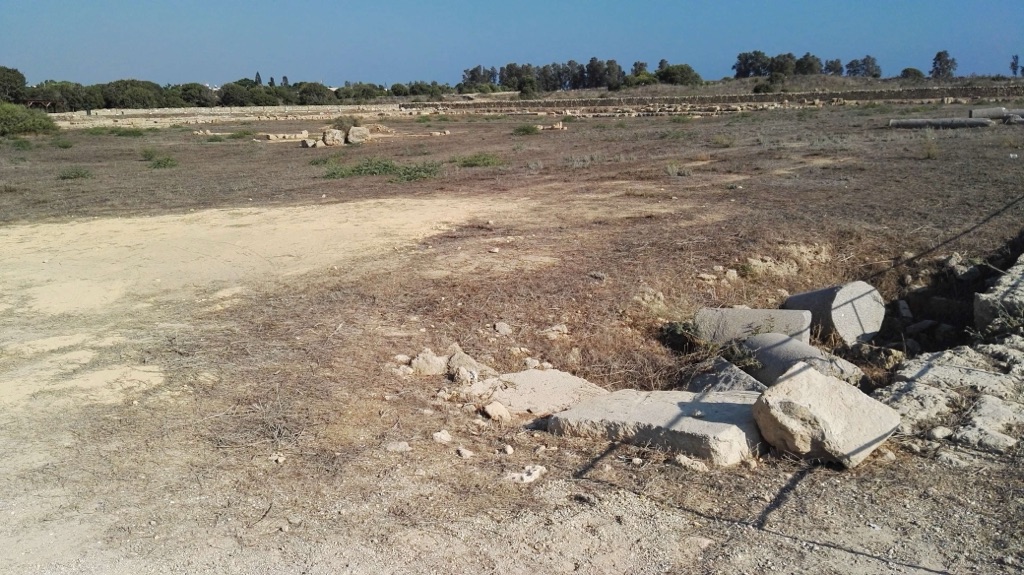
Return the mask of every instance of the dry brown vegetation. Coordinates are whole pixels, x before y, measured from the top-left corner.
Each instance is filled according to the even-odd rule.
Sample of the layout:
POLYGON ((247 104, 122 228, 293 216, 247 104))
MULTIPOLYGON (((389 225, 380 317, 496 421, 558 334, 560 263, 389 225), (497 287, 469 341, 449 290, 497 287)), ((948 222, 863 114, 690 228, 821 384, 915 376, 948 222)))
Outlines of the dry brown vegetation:
MULTIPOLYGON (((697 474, 672 467, 667 455, 638 448, 557 438, 523 427, 477 426, 461 406, 435 401, 442 379, 397 377, 382 366, 394 355, 458 344, 500 371, 522 368, 513 346, 608 388, 670 389, 684 382, 693 359, 665 347, 659 329, 705 305, 778 305, 780 289, 796 292, 846 280, 867 279, 890 300, 902 296, 906 273, 931 282, 934 258, 955 252, 982 259, 1001 254, 1024 222, 1024 170, 1008 156, 1024 146, 1024 132, 1011 127, 944 132, 894 131, 881 127, 889 117, 965 115, 963 108, 889 105, 747 113, 680 123, 664 118, 580 119, 566 131, 514 137, 522 118, 451 117, 441 124, 451 137, 410 138, 437 128, 411 120, 390 122, 399 134, 338 151, 263 144, 236 138, 212 143, 176 128, 129 137, 66 132, 69 148, 57 150, 40 139, 27 151, 0 141, 0 223, 10 226, 223 209, 345 204, 371 200, 485 200, 496 208, 401 249, 365 254, 341 267, 260 281, 236 304, 218 309, 178 300, 159 310, 166 326, 131 325, 134 337, 107 353, 164 368, 167 380, 113 405, 78 405, 66 413, 13 410, 4 416, 3 439, 26 453, 57 437, 74 451, 0 475, 0 486, 19 506, 39 495, 63 502, 17 517, 23 546, 48 522, 83 525, 101 536, 98 551, 72 537, 64 561, 80 557, 86 566, 113 560, 111 572, 156 564, 213 572, 305 568, 311 572, 567 572, 1009 572, 1024 558, 1020 453, 1002 459, 974 453, 970 472, 937 464, 932 447, 914 454, 902 436, 890 442, 895 460, 877 459, 850 473, 773 458, 758 466, 697 474), (329 165, 355 165, 369 159, 441 166, 436 177, 399 183, 384 175, 324 179, 329 165), (753 256, 790 260, 798 247, 829 256, 803 259, 795 275, 759 275, 746 261, 753 256), (501 480, 531 462, 548 466, 549 475, 527 489, 501 480), (478 456, 464 461, 429 437, 443 427, 478 456), (730 284, 697 281, 716 265, 739 269, 742 279, 730 284), (139 159, 142 149, 178 162, 157 171, 139 159), (569 326, 569 338, 549 340, 537 332, 559 322, 569 326), (382 449, 389 441, 410 441, 414 452, 399 455, 382 449), (89 178, 60 180, 69 165, 88 170, 89 178), (508 321, 515 334, 500 339, 488 325, 508 321), (462 159, 480 154, 492 165, 465 167, 462 159), (517 450, 510 456, 496 454, 507 443, 517 450)), ((229 126, 223 130, 291 132, 315 126, 283 123, 229 126)), ((9 550, 1 563, 9 568, 30 563, 9 550)), ((0 356, 6 374, 17 365, 0 356)))

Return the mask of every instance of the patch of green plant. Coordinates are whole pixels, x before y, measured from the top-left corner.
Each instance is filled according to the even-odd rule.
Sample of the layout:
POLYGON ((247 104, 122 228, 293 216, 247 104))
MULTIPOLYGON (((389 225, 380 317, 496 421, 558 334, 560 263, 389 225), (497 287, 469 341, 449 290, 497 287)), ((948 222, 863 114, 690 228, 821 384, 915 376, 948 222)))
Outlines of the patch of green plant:
POLYGON ((811 109, 805 108, 798 111, 797 110, 796 117, 798 120, 805 121, 817 117, 819 110, 817 109, 811 109))
POLYGON ((488 167, 499 166, 503 164, 502 159, 493 154, 480 152, 469 156, 453 159, 454 163, 463 168, 480 167, 488 167))
POLYGON ((425 179, 439 175, 441 164, 434 162, 425 162, 420 164, 404 165, 399 165, 389 159, 368 158, 357 164, 345 166, 341 165, 330 166, 324 176, 328 179, 336 179, 359 176, 375 176, 386 175, 393 176, 391 181, 398 182, 407 182, 425 179))
POLYGON ((157 150, 150 148, 145 148, 140 151, 140 155, 143 161, 151 161, 157 158, 158 154, 157 150))
POLYGON ((577 116, 567 115, 562 117, 560 121, 564 123, 570 123, 578 121, 578 120, 577 116))
POLYGON ((689 134, 687 132, 680 130, 670 130, 664 131, 658 133, 657 138, 664 140, 680 140, 688 138, 689 134))
POLYGON ((33 146, 32 142, 28 140, 20 138, 16 138, 9 141, 14 149, 21 151, 25 151, 30 150, 33 146))
POLYGON ((415 121, 418 123, 424 124, 428 124, 432 121, 430 116, 424 115, 420 116, 418 116, 415 121))
POLYGON ((540 129, 535 125, 520 125, 515 128, 512 133, 517 136, 522 136, 535 135, 540 133, 540 129))
POLYGON ((507 118, 507 116, 502 114, 497 114, 499 115, 485 115, 481 118, 486 121, 494 121, 503 120, 507 118))
POLYGON ((350 128, 362 126, 362 120, 358 117, 348 115, 344 115, 336 118, 332 121, 331 126, 332 128, 343 131, 347 134, 350 128))
POLYGON ((710 142, 709 145, 716 148, 728 148, 732 147, 735 143, 735 138, 729 135, 723 134, 718 134, 713 137, 710 142))
POLYGON ((14 193, 18 192, 18 188, 10 184, 5 183, 0 189, 0 193, 8 194, 9 193, 14 193))
POLYGON ((71 141, 61 138, 57 138, 52 141, 52 145, 57 148, 62 149, 69 149, 74 146, 71 141))
POLYGON ((154 169, 161 169, 172 168, 178 166, 178 161, 171 157, 160 157, 153 159, 150 163, 150 167, 154 169))
POLYGON ((623 120, 618 120, 620 121, 615 122, 614 127, 619 129, 623 129, 628 127, 628 126, 627 122, 623 120))
POLYGON ((58 179, 63 180, 86 179, 92 177, 91 171, 83 167, 69 167, 60 171, 58 175, 58 179))
POLYGON ((85 133, 89 135, 96 136, 105 135, 109 134, 109 129, 105 127, 96 126, 85 129, 85 133))
POLYGON ((218 135, 212 135, 207 138, 206 142, 211 143, 224 142, 225 140, 226 139, 222 136, 218 135))
POLYGON ((676 177, 681 176, 688 177, 692 175, 692 171, 673 162, 674 163, 669 163, 666 167, 666 172, 669 176, 676 177))
POLYGON ((235 131, 227 135, 226 138, 235 140, 240 139, 244 139, 249 138, 255 135, 255 132, 250 130, 238 130, 240 131, 235 131))
POLYGON ((20 105, 5 103, 0 102, 0 136, 48 133, 55 132, 58 128, 47 114, 38 110, 33 110, 20 105))
POLYGON ((134 128, 117 127, 113 127, 109 129, 109 134, 122 137, 142 137, 145 133, 142 129, 134 128))

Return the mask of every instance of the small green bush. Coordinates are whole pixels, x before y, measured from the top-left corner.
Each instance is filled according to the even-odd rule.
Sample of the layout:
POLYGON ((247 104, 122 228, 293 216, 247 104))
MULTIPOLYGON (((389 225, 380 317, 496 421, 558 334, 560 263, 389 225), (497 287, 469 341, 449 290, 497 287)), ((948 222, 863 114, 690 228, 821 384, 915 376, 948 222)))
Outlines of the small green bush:
POLYGON ((402 166, 390 160, 377 158, 367 158, 358 164, 347 166, 336 165, 329 167, 324 177, 328 179, 338 179, 359 176, 371 176, 388 175, 393 176, 392 182, 407 182, 425 179, 436 176, 440 171, 440 164, 432 162, 402 166))
POLYGON ((345 152, 337 152, 330 155, 314 158, 309 161, 310 165, 316 166, 332 164, 336 163, 341 160, 345 156, 345 152))
POLYGON ((141 150, 140 155, 143 161, 152 161, 157 158, 158 152, 154 149, 148 148, 144 148, 146 149, 141 150))
POLYGON ((520 125, 513 130, 513 135, 522 136, 535 135, 540 133, 540 129, 535 125, 520 125))
POLYGON ((142 129, 134 128, 117 127, 113 127, 109 129, 109 134, 122 137, 142 137, 145 133, 142 129))
POLYGON ((91 173, 88 169, 82 167, 70 167, 62 170, 58 175, 58 179, 62 180, 85 179, 93 177, 91 173))
POLYGON ((463 168, 478 167, 488 167, 499 166, 503 164, 502 159, 495 155, 481 152, 469 156, 453 159, 454 163, 463 168))
POLYGON ((245 139, 255 135, 255 132, 248 130, 239 130, 241 131, 236 131, 229 134, 227 136, 228 139, 245 139))
POLYGON ((720 134, 713 137, 710 142, 710 146, 717 148, 728 148, 732 147, 735 143, 735 138, 731 136, 723 134, 720 134))
POLYGON ((332 128, 343 131, 347 134, 350 128, 362 126, 361 118, 348 115, 344 115, 334 119, 331 124, 332 128))
POLYGON ((431 117, 429 116, 424 115, 422 116, 418 116, 415 121, 418 123, 425 124, 429 124, 431 121, 431 117))
POLYGON ((31 141, 20 138, 15 139, 11 140, 11 144, 14 149, 21 151, 25 151, 30 150, 33 146, 31 141))
POLYGON ((161 157, 153 159, 150 163, 150 167, 154 169, 159 169, 172 168, 178 166, 178 161, 171 157, 161 157))
POLYGON ((74 145, 71 141, 61 138, 57 138, 52 141, 52 145, 57 148, 62 149, 70 149, 74 145))
POLYGON ((209 136, 206 141, 209 143, 224 142, 225 138, 219 135, 212 135, 214 136, 209 136))
POLYGON ((674 123, 685 124, 690 123, 692 120, 691 116, 677 115, 670 117, 670 121, 674 123))
POLYGON ((46 113, 19 105, 0 102, 0 136, 6 136, 11 135, 48 133, 57 131, 57 127, 52 120, 46 113))

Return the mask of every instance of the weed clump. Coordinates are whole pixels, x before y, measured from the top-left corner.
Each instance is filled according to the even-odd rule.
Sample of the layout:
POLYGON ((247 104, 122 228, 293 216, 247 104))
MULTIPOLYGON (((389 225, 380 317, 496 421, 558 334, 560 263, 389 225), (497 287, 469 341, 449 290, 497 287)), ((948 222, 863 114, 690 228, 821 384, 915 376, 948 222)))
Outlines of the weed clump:
POLYGON ((21 151, 25 151, 29 150, 33 147, 32 143, 28 140, 20 138, 15 139, 11 140, 11 146, 15 149, 21 151))
POLYGON ((358 164, 346 166, 339 165, 331 166, 323 176, 328 179, 337 179, 360 176, 376 176, 385 175, 392 176, 391 182, 408 182, 426 179, 437 176, 440 171, 440 163, 426 162, 420 164, 404 165, 399 165, 390 160, 377 158, 367 158, 358 164))
POLYGON ((468 156, 454 159, 453 162, 459 166, 464 168, 477 167, 490 167, 503 165, 503 161, 497 155, 481 152, 468 156))
POLYGON ((91 171, 83 167, 69 167, 60 171, 58 175, 58 179, 63 180, 86 179, 92 177, 91 171))
POLYGON ((146 148, 140 151, 140 155, 143 161, 152 161, 157 158, 158 152, 154 149, 146 148))
POLYGON ((244 139, 254 136, 255 132, 248 130, 241 130, 239 131, 235 131, 227 135, 227 139, 233 139, 235 140, 240 139, 244 139))
POLYGON ((161 169, 172 168, 178 166, 178 161, 171 157, 160 157, 158 158, 154 158, 150 163, 150 167, 154 169, 161 169))
POLYGON ((347 134, 350 128, 362 126, 362 120, 358 117, 348 115, 344 115, 336 118, 332 121, 331 126, 333 128, 344 132, 347 134))
POLYGON ((520 125, 513 130, 513 135, 520 136, 537 135, 541 130, 535 125, 520 125))
POLYGON ((59 149, 69 149, 74 146, 71 141, 61 138, 57 138, 52 141, 53 146, 59 149))

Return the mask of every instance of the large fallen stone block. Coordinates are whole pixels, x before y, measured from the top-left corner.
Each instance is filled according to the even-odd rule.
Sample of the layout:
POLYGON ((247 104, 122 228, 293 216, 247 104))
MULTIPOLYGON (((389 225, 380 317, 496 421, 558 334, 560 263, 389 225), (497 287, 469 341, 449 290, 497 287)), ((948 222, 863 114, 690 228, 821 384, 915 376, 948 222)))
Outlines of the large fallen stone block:
POLYGON ((723 358, 715 358, 710 367, 710 371, 696 375, 687 386, 690 391, 699 392, 747 391, 760 393, 767 389, 765 385, 723 358))
POLYGON ((369 128, 357 126, 354 126, 349 129, 347 136, 347 142, 351 144, 360 144, 370 139, 371 135, 369 128))
POLYGON ((884 301, 876 289, 865 282, 859 281, 819 290, 792 295, 781 306, 786 309, 807 310, 811 312, 814 327, 821 330, 822 335, 834 334, 849 346, 861 342, 869 342, 878 332, 881 327, 885 313, 884 301))
POLYGON ((837 379, 820 373, 806 363, 800 362, 791 367, 775 385, 762 394, 753 407, 753 415, 765 440, 778 449, 804 458, 837 462, 849 468, 855 467, 865 459, 895 431, 901 422, 898 412, 837 379))
POLYGON ((854 364, 809 345, 782 334, 769 333, 752 336, 743 342, 743 347, 750 351, 757 365, 747 368, 750 374, 759 381, 769 387, 773 385, 796 363, 805 362, 821 373, 838 378, 855 385, 859 383, 864 376, 863 372, 854 364))
POLYGON ((608 391, 583 379, 559 370, 538 370, 533 369, 515 373, 505 374, 477 382, 462 391, 463 395, 480 400, 488 399, 500 402, 513 414, 530 414, 540 417, 564 410, 584 400, 608 394, 608 391))
POLYGON ((782 333, 809 345, 812 315, 810 311, 804 310, 723 309, 718 308, 701 308, 694 317, 696 335, 703 340, 715 343, 726 343, 732 340, 745 338, 760 333, 782 333))
POLYGON ((964 423, 952 436, 952 440, 980 449, 1000 453, 1004 453, 1016 445, 1018 439, 1011 434, 1014 429, 1024 425, 1024 406, 987 395, 981 395, 967 415, 964 423))
POLYGON ((325 145, 330 146, 345 145, 345 132, 337 129, 329 129, 322 132, 322 140, 325 145))
POLYGON ((1024 256, 1004 274, 993 287, 984 293, 975 293, 974 308, 974 315, 975 327, 981 330, 985 330, 998 320, 1005 321, 1015 319, 1019 320, 1024 319, 1024 256))
POLYGON ((548 430, 555 434, 625 442, 680 452, 709 460, 714 464, 724 466, 734 465, 754 455, 761 440, 751 409, 759 394, 750 392, 696 393, 676 391, 646 392, 634 390, 624 390, 582 402, 571 409, 554 415, 549 422, 548 430))
POLYGON ((875 391, 872 396, 896 411, 901 417, 899 432, 909 434, 916 433, 944 422, 960 400, 960 394, 947 389, 941 389, 913 381, 903 381, 875 391))

